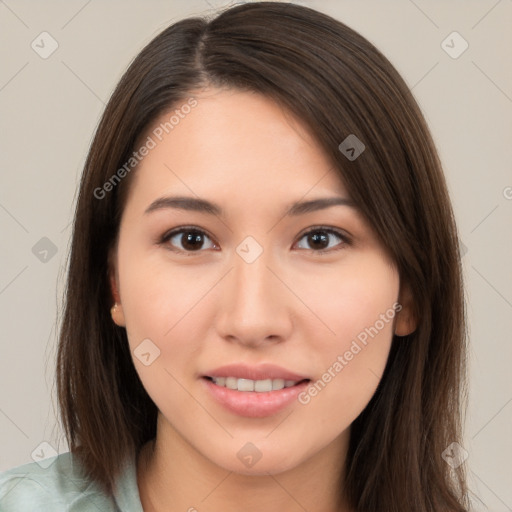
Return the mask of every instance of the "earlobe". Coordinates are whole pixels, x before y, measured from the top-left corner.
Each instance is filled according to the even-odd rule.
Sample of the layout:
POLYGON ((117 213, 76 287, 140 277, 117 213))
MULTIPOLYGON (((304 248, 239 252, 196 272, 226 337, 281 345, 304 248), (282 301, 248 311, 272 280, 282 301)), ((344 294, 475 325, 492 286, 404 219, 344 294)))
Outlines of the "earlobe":
POLYGON ((112 308, 111 309, 111 315, 114 322, 114 323, 120 327, 126 327, 123 309, 121 305, 116 302, 112 308))
POLYGON ((415 314, 414 299, 409 286, 405 285, 401 287, 401 289, 398 301, 400 305, 400 309, 397 308, 397 312, 395 324, 394 334, 398 336, 407 336, 415 331, 417 327, 417 319, 415 314))

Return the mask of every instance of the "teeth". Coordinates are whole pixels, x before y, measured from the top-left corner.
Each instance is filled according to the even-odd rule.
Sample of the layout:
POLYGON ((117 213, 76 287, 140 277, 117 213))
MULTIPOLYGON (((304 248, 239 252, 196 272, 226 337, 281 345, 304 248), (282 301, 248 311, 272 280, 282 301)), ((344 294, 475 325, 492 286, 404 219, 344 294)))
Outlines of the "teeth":
POLYGON ((228 377, 226 378, 225 379, 225 387, 229 388, 230 389, 236 390, 238 387, 237 379, 233 377, 228 377))
POLYGON ((219 386, 226 387, 233 390, 244 391, 266 392, 283 389, 284 388, 294 386, 298 381, 279 379, 254 380, 232 377, 211 377, 214 383, 219 386))

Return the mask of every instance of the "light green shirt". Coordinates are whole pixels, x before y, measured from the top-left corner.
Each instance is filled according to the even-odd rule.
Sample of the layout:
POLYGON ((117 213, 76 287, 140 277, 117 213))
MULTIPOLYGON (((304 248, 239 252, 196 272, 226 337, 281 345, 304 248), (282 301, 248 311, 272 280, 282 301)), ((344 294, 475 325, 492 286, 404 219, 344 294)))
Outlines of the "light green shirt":
POLYGON ((85 477, 78 460, 71 455, 70 451, 45 460, 43 465, 35 462, 15 467, 0 474, 0 512, 143 512, 138 490, 136 474, 136 462, 134 456, 130 457, 117 481, 117 489, 113 498, 107 497, 95 482, 85 477))

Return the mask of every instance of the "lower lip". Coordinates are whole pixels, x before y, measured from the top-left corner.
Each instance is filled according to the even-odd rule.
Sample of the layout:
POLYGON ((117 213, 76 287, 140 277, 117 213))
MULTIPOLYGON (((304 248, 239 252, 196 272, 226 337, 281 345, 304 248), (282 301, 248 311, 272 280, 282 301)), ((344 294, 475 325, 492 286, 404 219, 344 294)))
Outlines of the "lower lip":
POLYGON ((297 399, 297 395, 308 386, 309 381, 305 381, 290 387, 268 392, 245 392, 231 389, 217 385, 208 379, 204 378, 201 379, 215 400, 231 412, 244 417, 259 418, 270 416, 284 409, 297 399))

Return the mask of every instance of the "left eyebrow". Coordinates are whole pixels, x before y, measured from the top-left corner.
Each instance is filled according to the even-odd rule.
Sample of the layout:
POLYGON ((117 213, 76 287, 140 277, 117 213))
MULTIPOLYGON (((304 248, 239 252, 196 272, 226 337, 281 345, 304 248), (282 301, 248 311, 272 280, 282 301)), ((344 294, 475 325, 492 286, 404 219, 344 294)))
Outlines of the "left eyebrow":
MULTIPOLYGON (((210 201, 200 198, 181 196, 166 196, 159 198, 152 202, 145 211, 145 214, 155 211, 165 209, 172 208, 199 212, 217 216, 221 216, 225 213, 219 205, 210 201)), ((298 201, 288 205, 285 209, 284 216, 297 216, 327 208, 340 205, 356 208, 354 202, 350 199, 340 196, 319 198, 307 201, 298 201)))
POLYGON ((339 196, 333 196, 335 197, 320 198, 307 201, 297 202, 292 203, 285 212, 284 216, 296 216, 328 208, 334 206, 348 206, 352 208, 356 208, 355 203, 350 199, 339 196))

